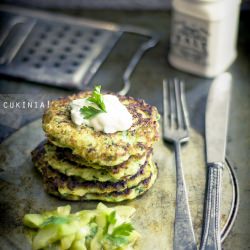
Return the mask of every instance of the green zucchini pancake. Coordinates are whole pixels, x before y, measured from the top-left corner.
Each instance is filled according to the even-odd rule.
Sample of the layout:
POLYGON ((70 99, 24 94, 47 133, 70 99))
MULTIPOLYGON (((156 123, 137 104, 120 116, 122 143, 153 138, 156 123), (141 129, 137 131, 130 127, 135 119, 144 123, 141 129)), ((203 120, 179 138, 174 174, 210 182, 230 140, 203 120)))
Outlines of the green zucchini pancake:
POLYGON ((127 108, 133 119, 132 127, 125 131, 118 131, 114 133, 104 133, 100 131, 95 131, 92 127, 86 126, 78 126, 72 122, 70 114, 70 103, 75 99, 81 99, 91 97, 91 92, 84 92, 77 95, 70 96, 66 99, 62 99, 52 102, 49 108, 45 113, 43 119, 43 128, 49 140, 50 141, 57 146, 71 149, 72 153, 79 156, 91 164, 96 163, 103 166, 112 166, 117 165, 127 160, 131 156, 143 155, 146 151, 152 147, 153 143, 157 141, 159 136, 158 129, 159 126, 157 121, 158 117, 158 113, 156 108, 147 104, 142 100, 138 101, 131 97, 121 96, 117 96, 122 104, 127 108))
POLYGON ((159 138, 158 112, 156 108, 146 103, 142 100, 137 100, 131 97, 122 96, 111 93, 100 93, 101 86, 97 86, 92 92, 84 92, 61 99, 53 101, 50 106, 45 112, 43 118, 43 128, 48 139, 32 151, 32 161, 43 177, 44 186, 46 191, 63 199, 72 200, 100 200, 114 202, 133 199, 142 194, 152 186, 157 176, 157 168, 152 159, 153 145, 159 138))
POLYGON ((104 167, 95 164, 87 166, 80 161, 75 161, 69 156, 73 156, 65 152, 69 151, 55 146, 50 143, 45 143, 45 156, 50 166, 54 169, 69 176, 78 176, 86 180, 110 181, 113 182, 132 176, 138 172, 140 168, 144 165, 145 161, 152 155, 152 150, 149 150, 146 155, 140 156, 132 156, 126 161, 116 166, 102 168, 104 167))
POLYGON ((96 199, 106 201, 120 201, 134 198, 139 195, 143 193, 151 187, 157 175, 157 170, 155 165, 150 157, 144 164, 136 174, 124 180, 120 180, 116 182, 112 182, 108 181, 104 182, 94 181, 87 181, 83 179, 76 176, 68 176, 52 168, 44 156, 45 152, 43 145, 39 145, 32 153, 32 158, 35 166, 42 175, 43 177, 45 188, 48 192, 61 198, 69 200, 87 200, 96 199))

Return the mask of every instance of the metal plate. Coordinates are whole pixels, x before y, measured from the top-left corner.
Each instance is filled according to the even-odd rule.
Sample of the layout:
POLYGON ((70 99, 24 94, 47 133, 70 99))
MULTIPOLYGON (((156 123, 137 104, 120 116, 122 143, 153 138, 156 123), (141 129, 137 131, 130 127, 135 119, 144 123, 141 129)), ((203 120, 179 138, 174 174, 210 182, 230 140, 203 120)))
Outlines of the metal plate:
POLYGON ((86 85, 120 37, 122 33, 117 26, 106 23, 101 23, 83 19, 76 19, 64 16, 59 16, 40 12, 19 10, 8 8, 0 8, 0 73, 20 77, 37 82, 55 85, 63 87, 81 89, 86 85))
MULTIPOLYGON (((37 120, 22 128, 6 140, 0 146, 0 187, 1 193, 0 208, 1 220, 0 235, 0 244, 3 249, 30 249, 28 242, 23 233, 22 218, 25 213, 34 212, 39 212, 45 210, 52 209, 60 205, 71 204, 73 211, 92 208, 96 207, 97 202, 72 202, 62 201, 45 193, 43 188, 41 179, 39 175, 34 169, 31 162, 30 152, 38 143, 44 139, 44 134, 41 127, 41 120, 37 120)), ((138 249, 149 250, 156 249, 161 250, 172 249, 173 235, 173 229, 175 206, 175 167, 173 154, 171 148, 166 147, 161 141, 155 145, 154 158, 158 165, 159 169, 159 175, 155 184, 148 192, 141 197, 129 202, 122 202, 126 204, 133 206, 137 209, 134 219, 136 229, 141 233, 142 237, 138 244, 138 249)), ((201 235, 206 170, 204 158, 204 143, 201 135, 191 129, 190 134, 190 142, 182 147, 182 157, 187 186, 189 193, 189 199, 194 228, 198 243, 201 235)), ((235 178, 227 165, 223 173, 222 186, 222 198, 221 217, 222 237, 225 238, 229 231, 234 220, 237 209, 235 209, 237 188, 235 186, 235 178)), ((116 204, 107 204, 110 206, 116 204)))

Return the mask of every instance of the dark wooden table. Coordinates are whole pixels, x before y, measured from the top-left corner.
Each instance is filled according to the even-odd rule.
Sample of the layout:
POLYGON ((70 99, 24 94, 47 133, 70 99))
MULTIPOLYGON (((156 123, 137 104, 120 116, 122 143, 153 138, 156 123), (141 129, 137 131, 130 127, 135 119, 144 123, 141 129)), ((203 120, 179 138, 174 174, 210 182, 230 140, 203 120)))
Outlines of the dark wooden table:
MULTIPOLYGON (((162 78, 178 77, 185 80, 188 107, 191 121, 191 126, 204 136, 204 120, 205 106, 208 90, 211 83, 211 79, 206 79, 194 76, 177 70, 171 67, 167 62, 168 42, 170 26, 170 12, 160 11, 138 11, 134 12, 122 11, 96 10, 86 10, 84 11, 66 11, 67 14, 98 19, 115 22, 122 24, 130 24, 140 26, 151 29, 158 32, 161 36, 161 40, 157 47, 148 52, 143 58, 132 77, 132 85, 129 95, 144 99, 151 104, 156 106, 162 113, 162 78)), ((250 121, 250 36, 249 28, 250 22, 250 12, 245 11, 241 13, 238 44, 238 57, 228 71, 232 73, 233 79, 233 87, 228 138, 227 156, 231 161, 238 176, 240 191, 240 204, 238 216, 230 234, 223 245, 223 249, 234 250, 250 249, 249 225, 250 221, 249 171, 250 121)), ((73 93, 73 91, 33 83, 1 76, 0 81, 0 142, 2 141, 23 125, 42 116, 43 109, 33 109, 29 111, 20 109, 3 108, 3 102, 7 100, 31 100, 44 101, 73 93)), ((136 48, 135 42, 129 36, 124 38, 118 46, 116 46, 111 55, 105 62, 91 82, 89 86, 91 87, 96 83, 101 84, 104 89, 115 91, 119 90, 122 85, 122 73, 131 55, 136 48)))

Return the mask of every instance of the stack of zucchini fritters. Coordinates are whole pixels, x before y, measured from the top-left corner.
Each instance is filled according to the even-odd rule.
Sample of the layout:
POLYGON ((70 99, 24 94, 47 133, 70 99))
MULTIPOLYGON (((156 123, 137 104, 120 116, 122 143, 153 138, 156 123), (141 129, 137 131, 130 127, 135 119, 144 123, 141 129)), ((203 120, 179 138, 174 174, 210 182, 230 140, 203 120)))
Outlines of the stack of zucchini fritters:
POLYGON ((157 168, 155 164, 152 160, 152 147, 159 137, 158 112, 156 108, 147 104, 142 100, 136 100, 132 97, 118 96, 122 104, 126 106, 133 118, 133 124, 130 130, 108 134, 103 132, 97 132, 93 128, 86 126, 77 126, 71 121, 70 110, 71 100, 90 97, 92 92, 82 92, 67 98, 53 101, 50 106, 46 111, 43 118, 43 128, 47 136, 48 140, 37 147, 32 153, 32 159, 35 166, 42 174, 45 187, 48 193, 58 196, 63 199, 72 200, 100 200, 114 202, 135 198, 143 193, 151 187, 155 181, 157 174, 157 168))

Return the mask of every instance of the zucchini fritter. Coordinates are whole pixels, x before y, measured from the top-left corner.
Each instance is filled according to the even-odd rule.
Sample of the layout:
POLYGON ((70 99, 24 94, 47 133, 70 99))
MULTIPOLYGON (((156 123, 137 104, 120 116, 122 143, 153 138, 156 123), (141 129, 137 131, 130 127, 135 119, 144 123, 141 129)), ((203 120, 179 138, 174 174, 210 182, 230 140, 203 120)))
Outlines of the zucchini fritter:
POLYGON ((68 151, 51 144, 52 143, 45 143, 45 156, 48 163, 52 168, 68 176, 77 176, 89 181, 93 180, 97 180, 101 182, 107 181, 116 182, 122 179, 125 179, 136 174, 152 154, 152 150, 149 150, 146 155, 141 156, 143 157, 132 156, 126 161, 116 166, 110 167, 106 167, 100 166, 95 164, 90 166, 85 166, 87 165, 77 162, 75 162, 72 156, 68 151))
POLYGON ((54 144, 60 147, 70 148, 73 154, 82 157, 88 164, 97 164, 103 166, 114 166, 128 160, 130 156, 144 155, 159 138, 158 112, 156 108, 146 103, 142 100, 136 100, 131 97, 121 96, 117 95, 122 104, 126 106, 133 118, 133 125, 129 130, 110 134, 95 131, 93 128, 82 125, 78 127, 71 121, 70 112, 70 102, 75 99, 84 98, 91 96, 91 92, 83 92, 76 95, 69 96, 68 98, 53 101, 50 106, 46 111, 43 117, 43 128, 49 140, 54 144))
MULTIPOLYGON (((151 157, 142 165, 139 171, 134 175, 125 180, 120 180, 116 182, 112 182, 108 181, 107 182, 93 181, 87 181, 80 178, 67 176, 57 171, 50 167, 47 160, 46 160, 44 147, 41 143, 32 153, 32 159, 36 168, 40 171, 43 177, 45 187, 50 190, 52 186, 63 196, 81 197, 82 200, 87 195, 93 194, 97 197, 99 195, 104 194, 105 196, 110 193, 121 193, 134 188, 139 185, 145 184, 145 180, 150 179, 154 171, 154 164, 152 161, 151 157)), ((133 195, 137 194, 138 192, 133 191, 133 195)))

